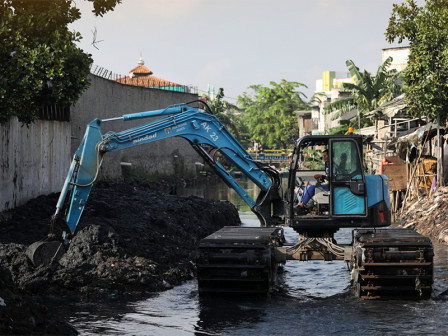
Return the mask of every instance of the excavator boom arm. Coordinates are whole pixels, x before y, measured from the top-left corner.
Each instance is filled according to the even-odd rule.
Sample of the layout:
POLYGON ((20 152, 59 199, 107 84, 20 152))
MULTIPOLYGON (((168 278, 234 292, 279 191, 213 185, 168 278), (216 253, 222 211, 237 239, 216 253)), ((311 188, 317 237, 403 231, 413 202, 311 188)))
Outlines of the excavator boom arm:
POLYGON ((172 137, 180 137, 186 139, 198 153, 215 171, 225 182, 229 186, 233 188, 257 215, 264 226, 272 225, 271 203, 275 202, 276 218, 282 214, 281 189, 281 184, 276 171, 268 167, 264 167, 257 163, 252 158, 216 117, 212 115, 186 105, 178 105, 165 109, 124 115, 121 117, 103 120, 97 119, 88 124, 84 138, 75 154, 59 200, 57 206, 55 217, 62 217, 61 210, 68 201, 68 211, 64 223, 65 233, 74 233, 101 165, 103 155, 110 151, 116 151, 172 137), (239 169, 260 188, 261 192, 257 200, 253 200, 215 157, 205 150, 204 145, 208 145, 221 154, 239 169), (163 118, 120 132, 110 132, 103 135, 101 128, 102 123, 117 120, 130 120, 155 117, 163 118), (71 188, 71 198, 67 201, 67 194, 71 188))

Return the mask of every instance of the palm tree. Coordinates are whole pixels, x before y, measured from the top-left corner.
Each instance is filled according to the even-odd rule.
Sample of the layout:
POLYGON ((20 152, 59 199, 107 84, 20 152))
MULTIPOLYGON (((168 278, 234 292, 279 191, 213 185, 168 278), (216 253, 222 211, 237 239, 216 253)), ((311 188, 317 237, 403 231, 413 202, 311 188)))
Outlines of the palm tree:
POLYGON ((387 70, 392 61, 392 57, 388 57, 378 69, 376 75, 372 76, 368 71, 360 72, 352 60, 347 60, 346 64, 355 83, 342 83, 342 89, 350 91, 352 95, 351 97, 343 98, 337 100, 324 107, 324 113, 326 114, 337 111, 332 118, 334 120, 354 109, 358 109, 358 127, 361 128, 361 120, 364 114, 377 108, 381 105, 391 100, 403 92, 403 86, 400 79, 401 73, 394 69, 387 70))

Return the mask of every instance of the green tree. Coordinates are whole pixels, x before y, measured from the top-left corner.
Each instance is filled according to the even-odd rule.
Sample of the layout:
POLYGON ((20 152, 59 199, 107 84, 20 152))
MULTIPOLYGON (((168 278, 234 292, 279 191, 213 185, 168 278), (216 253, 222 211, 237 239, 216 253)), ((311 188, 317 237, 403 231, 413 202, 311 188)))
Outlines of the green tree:
POLYGON ((402 93, 402 87, 398 72, 394 69, 390 70, 387 69, 392 62, 392 58, 388 57, 378 69, 375 75, 373 75, 367 71, 360 72, 352 60, 347 60, 346 64, 355 83, 342 83, 342 90, 347 90, 351 92, 351 97, 341 98, 331 103, 324 107, 324 113, 326 114, 337 111, 333 117, 334 120, 355 108, 359 111, 358 120, 358 127, 371 125, 371 120, 363 117, 366 113, 375 109, 384 103, 389 101, 398 95, 402 93))
POLYGON ((243 146, 248 146, 250 142, 250 138, 248 135, 248 129, 241 117, 241 114, 238 107, 234 104, 228 103, 230 102, 224 100, 224 88, 219 88, 218 92, 214 98, 212 99, 206 95, 206 101, 212 112, 232 134, 243 146))
POLYGON ((211 109, 213 114, 222 122, 224 126, 235 133, 239 132, 234 124, 233 116, 234 112, 238 110, 238 107, 224 100, 224 88, 219 88, 218 92, 212 100, 209 96, 206 96, 206 100, 208 105, 211 109))
POLYGON ((260 141, 265 148, 287 148, 298 136, 298 130, 297 117, 295 111, 307 108, 307 105, 301 97, 306 97, 298 88, 307 86, 301 83, 288 81, 282 79, 280 83, 270 82, 270 87, 266 87, 259 85, 253 85, 248 88, 253 91, 251 94, 244 92, 242 96, 238 96, 237 104, 244 110, 244 120, 249 130, 251 140, 255 140, 260 141))
MULTIPOLYGON (((88 86, 87 77, 92 60, 90 56, 77 47, 75 43, 81 39, 80 33, 69 31, 68 25, 82 17, 73 0, 0 0, 0 70, 0 122, 5 122, 12 116, 17 116, 22 123, 28 124, 35 120, 41 107, 50 104, 70 105, 74 103, 88 86)), ((122 0, 89 0, 93 5, 93 14, 101 16, 115 7, 122 0)))
POLYGON ((403 71, 406 85, 405 96, 409 114, 415 117, 425 116, 432 119, 440 118, 441 124, 447 120, 448 90, 448 2, 443 0, 427 0, 425 6, 419 8, 414 0, 410 0, 400 5, 394 4, 388 27, 385 34, 387 41, 391 43, 396 40, 400 43, 407 40, 410 46, 410 53, 407 66, 403 71))

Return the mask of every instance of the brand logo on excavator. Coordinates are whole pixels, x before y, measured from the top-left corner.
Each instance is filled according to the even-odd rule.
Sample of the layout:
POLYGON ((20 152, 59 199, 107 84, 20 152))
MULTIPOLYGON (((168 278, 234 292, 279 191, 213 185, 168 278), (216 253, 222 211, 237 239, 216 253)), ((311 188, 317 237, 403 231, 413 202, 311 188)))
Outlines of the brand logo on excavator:
POLYGON ((157 133, 155 133, 151 135, 145 135, 147 136, 143 137, 133 140, 133 144, 137 144, 143 141, 152 140, 150 139, 155 139, 157 137, 157 133))

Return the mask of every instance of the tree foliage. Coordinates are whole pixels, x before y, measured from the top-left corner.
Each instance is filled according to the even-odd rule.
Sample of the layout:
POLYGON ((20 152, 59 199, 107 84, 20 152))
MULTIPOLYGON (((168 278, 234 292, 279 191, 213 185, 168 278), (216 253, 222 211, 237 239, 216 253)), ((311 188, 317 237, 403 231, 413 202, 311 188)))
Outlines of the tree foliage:
MULTIPOLYGON (((12 116, 17 116, 22 123, 28 124, 35 120, 41 107, 50 104, 70 105, 74 103, 88 86, 87 77, 92 60, 90 56, 77 47, 75 43, 81 39, 80 33, 69 31, 68 24, 80 19, 81 15, 74 0, 0 0, 0 70, 0 122, 6 121, 12 116)), ((90 0, 94 6, 93 13, 101 16, 108 11, 113 9, 121 0, 90 0)))
POLYGON ((407 66, 404 70, 404 80, 407 86, 405 93, 405 99, 408 106, 408 113, 415 117, 425 116, 433 120, 440 116, 440 122, 445 122, 447 118, 448 84, 448 2, 444 0, 427 0, 425 6, 419 8, 414 0, 407 0, 407 2, 400 5, 394 4, 388 27, 385 34, 387 41, 391 43, 396 40, 400 43, 406 40, 410 43, 410 53, 407 66))
POLYGON ((212 111, 212 112, 222 123, 227 128, 237 133, 233 120, 233 114, 238 108, 234 105, 224 100, 224 88, 219 88, 218 92, 214 98, 206 97, 207 104, 208 104, 212 111))
POLYGON ((250 141, 250 137, 248 135, 248 131, 247 127, 242 120, 241 115, 237 106, 228 102, 229 101, 224 100, 224 88, 219 88, 218 92, 213 99, 207 96, 206 97, 206 101, 212 112, 221 122, 232 134, 243 146, 248 146, 250 141))
POLYGON ((298 128, 296 111, 307 108, 307 106, 302 97, 306 97, 298 88, 307 86, 301 83, 288 81, 282 79, 280 83, 270 82, 270 87, 266 87, 259 85, 253 85, 248 88, 253 91, 250 93, 244 92, 238 99, 237 103, 244 111, 244 119, 245 123, 249 129, 251 140, 260 141, 264 148, 287 148, 298 136, 298 128))
POLYGON ((379 68, 374 76, 367 71, 360 72, 352 60, 347 60, 346 64, 355 83, 343 83, 341 89, 351 91, 351 97, 343 98, 337 100, 325 106, 324 110, 326 114, 334 111, 338 111, 332 118, 336 119, 355 108, 360 112, 361 119, 364 114, 377 108, 384 103, 389 101, 401 93, 402 89, 399 78, 399 74, 395 69, 387 70, 393 60, 389 56, 379 68))

